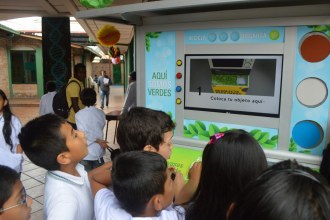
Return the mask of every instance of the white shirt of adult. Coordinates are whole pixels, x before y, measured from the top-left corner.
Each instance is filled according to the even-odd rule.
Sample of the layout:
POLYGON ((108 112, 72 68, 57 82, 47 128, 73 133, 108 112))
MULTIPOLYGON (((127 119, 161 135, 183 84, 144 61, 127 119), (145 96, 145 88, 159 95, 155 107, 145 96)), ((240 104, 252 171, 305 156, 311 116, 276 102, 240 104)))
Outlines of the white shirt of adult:
POLYGON ((93 200, 89 182, 87 173, 82 165, 78 164, 76 168, 81 177, 74 176, 70 174, 60 171, 47 171, 46 178, 44 194, 44 219, 51 220, 94 220, 93 204, 93 200))
POLYGON ((0 164, 5 165, 14 169, 18 172, 21 172, 22 170, 23 157, 22 154, 16 154, 17 147, 20 143, 18 137, 19 132, 20 134, 21 128, 21 124, 19 120, 16 116, 12 115, 11 120, 11 129, 12 127, 11 139, 13 146, 12 150, 10 150, 11 147, 6 142, 3 135, 4 120, 3 115, 0 115, 0 164))
POLYGON ((156 217, 133 217, 123 209, 120 207, 119 202, 116 198, 114 194, 111 190, 105 188, 98 191, 95 196, 94 203, 94 209, 96 220, 153 220, 185 220, 185 211, 183 207, 177 206, 173 207, 172 205, 166 209, 162 210, 156 217))
POLYGON ((130 83, 127 89, 126 95, 123 108, 123 112, 126 112, 130 110, 131 108, 136 106, 136 81, 135 81, 131 83, 130 83))
POLYGON ((99 144, 95 142, 96 139, 100 139, 103 140, 104 138, 103 130, 105 126, 106 121, 105 114, 103 111, 93 106, 87 107, 87 106, 75 114, 75 118, 78 131, 79 130, 84 132, 87 139, 88 149, 88 155, 82 160, 97 160, 105 155, 105 149, 102 148, 99 144))
POLYGON ((45 94, 41 97, 40 103, 39 114, 41 116, 50 113, 54 113, 53 106, 52 108, 53 99, 56 93, 56 91, 52 91, 54 92, 49 92, 45 94))

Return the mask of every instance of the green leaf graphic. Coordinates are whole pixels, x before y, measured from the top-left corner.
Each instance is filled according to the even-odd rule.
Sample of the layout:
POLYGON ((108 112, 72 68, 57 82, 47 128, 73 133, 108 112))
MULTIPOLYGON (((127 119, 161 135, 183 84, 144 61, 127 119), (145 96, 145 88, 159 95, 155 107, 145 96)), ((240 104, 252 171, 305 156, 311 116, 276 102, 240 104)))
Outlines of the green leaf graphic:
POLYGON ((212 136, 216 133, 219 133, 220 131, 220 130, 216 125, 212 124, 211 124, 209 126, 209 135, 212 136))
POLYGON ((277 142, 278 138, 278 135, 274 135, 271 139, 272 140, 276 140, 277 142))
POLYGON ((206 126, 200 121, 195 121, 195 126, 198 131, 198 133, 202 133, 202 132, 206 131, 206 126))
POLYGON ((265 143, 269 138, 269 133, 267 132, 262 132, 259 139, 258 140, 259 143, 265 143))
POLYGON ((196 135, 190 133, 190 131, 186 130, 184 132, 184 137, 189 138, 191 138, 196 135))
POLYGON ((262 132, 261 130, 257 129, 253 130, 249 133, 258 141, 260 139, 262 132))
POLYGON ((224 132, 228 130, 228 128, 226 127, 222 127, 220 130, 220 132, 224 132))
POLYGON ((198 134, 198 130, 196 128, 193 124, 191 124, 187 127, 190 129, 187 129, 191 132, 190 133, 194 135, 194 136, 198 134))

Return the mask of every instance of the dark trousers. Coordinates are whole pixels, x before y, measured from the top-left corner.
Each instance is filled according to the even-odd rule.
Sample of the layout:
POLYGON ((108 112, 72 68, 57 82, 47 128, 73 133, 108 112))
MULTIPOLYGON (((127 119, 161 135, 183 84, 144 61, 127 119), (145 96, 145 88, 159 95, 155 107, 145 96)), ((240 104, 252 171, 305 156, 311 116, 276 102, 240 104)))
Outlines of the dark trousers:
POLYGON ((81 163, 84 167, 86 171, 87 172, 91 171, 91 170, 96 168, 104 164, 104 160, 105 159, 101 158, 98 160, 93 161, 91 160, 84 160, 80 161, 80 165, 81 163))

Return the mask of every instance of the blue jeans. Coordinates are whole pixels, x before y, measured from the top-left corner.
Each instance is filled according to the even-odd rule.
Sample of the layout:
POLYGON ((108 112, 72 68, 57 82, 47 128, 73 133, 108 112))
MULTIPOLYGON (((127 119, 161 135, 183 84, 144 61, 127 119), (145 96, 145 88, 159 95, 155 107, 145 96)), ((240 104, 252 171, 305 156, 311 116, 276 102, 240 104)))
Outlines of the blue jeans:
POLYGON ((80 165, 81 163, 85 168, 86 172, 92 171, 91 170, 96 168, 104 164, 104 160, 103 157, 98 160, 92 161, 88 160, 84 160, 80 161, 80 165))
POLYGON ((100 91, 101 105, 102 110, 104 107, 104 98, 106 98, 106 106, 108 106, 109 100, 109 91, 101 91, 103 90, 100 91))

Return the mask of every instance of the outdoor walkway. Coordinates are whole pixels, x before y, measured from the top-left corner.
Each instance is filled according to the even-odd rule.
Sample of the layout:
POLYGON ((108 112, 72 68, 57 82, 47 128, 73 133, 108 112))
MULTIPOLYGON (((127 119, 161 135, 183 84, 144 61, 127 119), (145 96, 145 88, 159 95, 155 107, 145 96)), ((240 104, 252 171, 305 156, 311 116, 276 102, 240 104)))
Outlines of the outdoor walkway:
MULTIPOLYGON (((28 195, 33 199, 32 209, 31 220, 43 220, 43 194, 46 170, 35 165, 25 156, 25 159, 23 165, 23 171, 21 175, 21 180, 26 190, 28 195)), ((39 114, 39 99, 10 99, 10 105, 13 112, 21 121, 23 125, 27 123, 30 120, 38 116, 39 114)), ((123 86, 111 86, 110 98, 109 103, 109 108, 105 108, 103 112, 107 113, 114 110, 121 110, 123 103, 124 97, 123 90, 123 86)), ((112 147, 118 147, 118 144, 113 144, 114 131, 115 125, 115 121, 111 121, 109 124, 108 137, 109 145, 112 147)), ((108 150, 105 157, 105 161, 110 161, 110 156, 108 150)), ((99 97, 96 106, 100 107, 99 97)))

